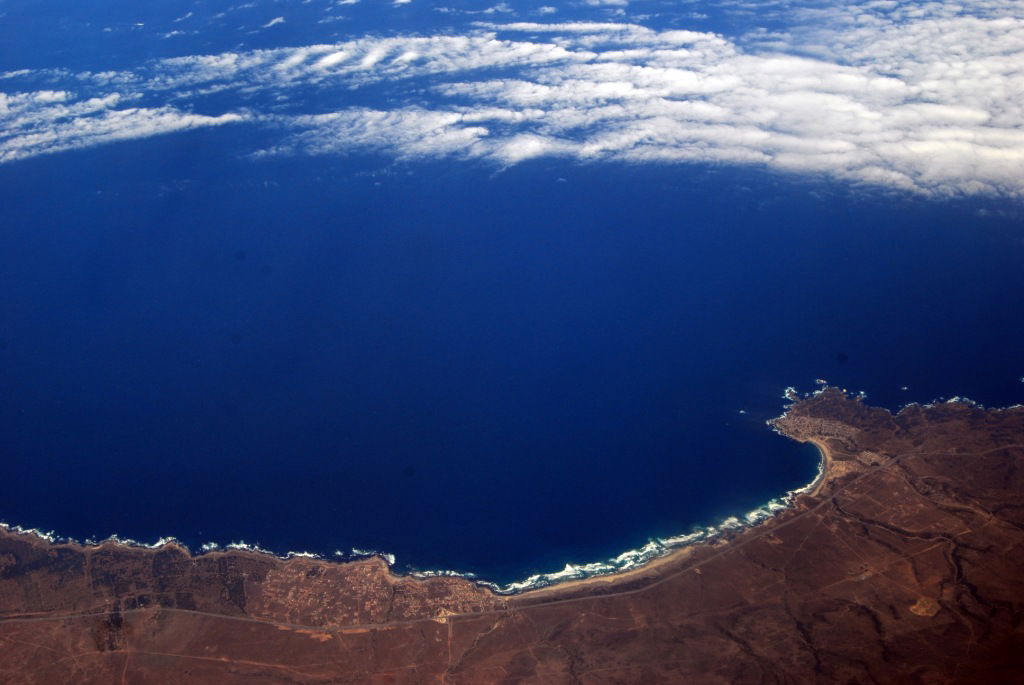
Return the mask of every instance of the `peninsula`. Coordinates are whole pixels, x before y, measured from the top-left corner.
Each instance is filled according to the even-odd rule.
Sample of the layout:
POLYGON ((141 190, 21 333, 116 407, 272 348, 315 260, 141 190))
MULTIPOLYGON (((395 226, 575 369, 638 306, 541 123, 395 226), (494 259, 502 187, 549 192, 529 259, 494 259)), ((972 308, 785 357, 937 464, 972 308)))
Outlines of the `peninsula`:
POLYGON ((895 414, 830 388, 796 401, 772 426, 786 437, 818 445, 824 462, 820 480, 772 518, 675 551, 632 571, 505 596, 461 577, 414 578, 394 575, 382 559, 338 563, 299 557, 286 560, 242 549, 193 555, 173 542, 152 550, 110 542, 96 546, 56 543, 11 528, 0 533, 0 683, 732 683, 1010 683, 1024 673, 1024 407, 988 410, 963 402, 908 406, 895 414))

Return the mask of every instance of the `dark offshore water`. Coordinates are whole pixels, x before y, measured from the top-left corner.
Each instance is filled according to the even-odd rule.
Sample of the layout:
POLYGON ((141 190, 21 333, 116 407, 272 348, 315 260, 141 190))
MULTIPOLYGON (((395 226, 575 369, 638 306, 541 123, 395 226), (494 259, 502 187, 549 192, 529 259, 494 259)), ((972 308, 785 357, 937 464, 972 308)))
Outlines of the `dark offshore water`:
POLYGON ((375 549, 397 553, 399 566, 456 568, 501 581, 594 560, 748 510, 813 478, 817 454, 771 433, 763 421, 782 412, 784 387, 813 390, 816 377, 866 393, 884 406, 959 394, 993 406, 1024 401, 1020 347, 1024 325, 1024 224, 1013 204, 981 215, 974 205, 883 196, 841 187, 793 185, 780 176, 679 166, 637 168, 542 161, 504 171, 460 162, 390 167, 375 159, 224 160, 222 132, 215 154, 204 132, 0 167, 0 437, 0 519, 80 538, 117 534, 147 542, 171 534, 190 544, 246 540, 277 551, 375 549))

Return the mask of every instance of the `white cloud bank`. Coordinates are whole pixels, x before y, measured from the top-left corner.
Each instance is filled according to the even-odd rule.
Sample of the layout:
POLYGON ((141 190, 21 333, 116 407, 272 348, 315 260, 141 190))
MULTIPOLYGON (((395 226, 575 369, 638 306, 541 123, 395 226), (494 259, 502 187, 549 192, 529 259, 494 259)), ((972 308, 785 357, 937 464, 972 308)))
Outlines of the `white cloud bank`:
POLYGON ((439 157, 486 159, 504 165, 547 154, 585 161, 694 162, 754 165, 796 173, 822 175, 910 191, 940 194, 1024 194, 1024 1, 983 0, 970 9, 949 3, 863 2, 845 8, 794 12, 808 20, 782 33, 753 32, 735 41, 703 31, 658 31, 628 23, 480 24, 468 35, 410 36, 360 39, 338 44, 178 58, 156 62, 130 74, 81 75, 82 83, 117 91, 76 100, 68 93, 0 95, 0 161, 180 128, 246 120, 247 114, 201 116, 180 112, 170 103, 196 100, 209 93, 234 93, 251 108, 263 100, 279 103, 275 112, 254 117, 285 132, 278 145, 263 153, 340 153, 367 148, 402 158, 439 157), (386 88, 383 105, 321 111, 315 103, 370 84, 386 88), (117 109, 127 97, 122 91, 164 101, 155 108, 117 109), (252 100, 261 92, 275 97, 252 100))

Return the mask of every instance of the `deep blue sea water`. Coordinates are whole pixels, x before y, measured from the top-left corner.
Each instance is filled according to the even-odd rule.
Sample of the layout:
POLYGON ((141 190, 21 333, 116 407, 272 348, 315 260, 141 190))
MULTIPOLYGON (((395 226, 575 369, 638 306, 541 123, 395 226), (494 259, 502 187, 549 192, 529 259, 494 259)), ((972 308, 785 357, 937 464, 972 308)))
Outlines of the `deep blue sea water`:
POLYGON ((1024 400, 1019 342, 1024 332, 1024 235, 1015 208, 893 197, 763 173, 701 167, 596 165, 539 160, 500 172, 479 163, 394 163, 376 158, 235 160, 198 132, 0 166, 4 228, 0 235, 0 434, 2 519, 79 538, 117 534, 148 542, 169 534, 191 544, 247 540, 276 551, 374 549, 396 553, 399 567, 454 568, 502 582, 604 557, 753 508, 814 477, 817 454, 771 433, 764 422, 782 411, 785 386, 811 390, 817 377, 859 391, 885 406, 958 394, 998 406, 1024 400))
MULTIPOLYGON (((472 98, 442 92, 454 84, 522 78, 578 87, 509 59, 467 68, 477 49, 442 54, 437 70, 406 74, 390 63, 331 81, 310 67, 290 82, 275 65, 222 76, 204 66, 173 88, 164 82, 185 73, 157 60, 312 45, 372 37, 473 35, 480 21, 636 21, 649 28, 720 32, 738 53, 785 33, 835 22, 829 3, 634 2, 630 6, 556 3, 557 13, 538 15, 537 3, 262 1, 250 2, 0 0, 0 97, 0 160, 19 129, 44 151, 49 134, 82 149, 0 163, 0 520, 85 540, 117 535, 148 543, 172 535, 191 546, 244 540, 276 552, 374 550, 395 553, 399 569, 458 569, 501 583, 609 556, 747 512, 815 477, 818 453, 773 434, 764 422, 782 413, 786 386, 810 392, 822 378, 888 408, 960 394, 990 406, 1024 402, 1024 212, 1020 200, 989 192, 954 200, 881 190, 860 183, 728 165, 590 163, 541 158, 506 168, 457 150, 399 162, 407 147, 366 154, 256 156, 304 128, 288 117, 367 107, 403 114, 471 105, 472 98), (178 115, 253 112, 251 122, 153 137, 103 123, 136 107, 178 115), (66 89, 18 119, 19 93, 66 89), (113 94, 123 99, 77 115, 72 109, 113 94), (123 131, 137 140, 87 147, 123 131)), ((971 175, 942 177, 955 162, 897 168, 969 194, 971 175)), ((741 61, 699 44, 714 68, 743 76, 741 61)), ((620 78, 646 79, 647 71, 622 69, 600 84, 621 92, 620 78)), ((504 32, 503 39, 572 42, 561 35, 504 32)), ((553 98, 546 125, 582 102, 553 98)), ((826 68, 801 83, 848 83, 826 68)), ((887 76, 904 57, 898 49, 875 69, 887 76)), ((613 31, 613 48, 651 49, 613 31)), ((582 126, 554 137, 619 132, 582 126)), ((730 134, 747 149, 749 121, 730 134)), ((795 54, 822 52, 814 42, 787 48, 795 54)), ((779 124, 815 128, 797 116, 779 124)))

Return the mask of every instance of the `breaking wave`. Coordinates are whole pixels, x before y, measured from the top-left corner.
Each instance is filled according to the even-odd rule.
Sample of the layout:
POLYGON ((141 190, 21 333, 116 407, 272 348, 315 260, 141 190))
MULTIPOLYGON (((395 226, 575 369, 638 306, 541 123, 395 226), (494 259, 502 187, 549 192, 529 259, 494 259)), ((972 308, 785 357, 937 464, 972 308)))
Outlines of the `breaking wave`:
MULTIPOLYGON (((817 475, 808 485, 790 491, 740 516, 730 516, 716 525, 699 527, 687 534, 652 539, 639 548, 628 550, 606 560, 587 563, 567 563, 562 570, 534 574, 522 580, 501 584, 481 579, 475 573, 444 569, 406 569, 404 575, 422 579, 434 577, 462 577, 486 587, 498 594, 511 595, 560 583, 619 573, 639 568, 650 561, 691 545, 711 542, 721 537, 761 523, 790 507, 797 496, 814 488, 822 476, 824 465, 823 459, 819 463, 817 475)), ((0 522, 0 529, 19 534, 31 534, 53 544, 77 544, 92 547, 111 542, 123 546, 155 550, 172 544, 192 553, 190 547, 175 537, 162 537, 152 544, 114 535, 102 540, 88 539, 80 541, 48 531, 0 522)), ((329 559, 323 555, 306 551, 291 551, 280 554, 254 543, 239 541, 221 545, 213 541, 203 544, 197 550, 202 554, 225 550, 239 550, 262 554, 285 560, 293 558, 329 559)), ((371 558, 382 558, 396 574, 396 556, 392 553, 353 548, 349 551, 337 550, 331 555, 335 561, 349 561, 371 558)))
MULTIPOLYGON (((349 551, 337 550, 332 555, 335 561, 348 561, 378 557, 385 561, 392 572, 417 578, 444 577, 466 578, 499 594, 512 595, 569 581, 576 581, 598 576, 611 575, 636 569, 651 561, 686 547, 710 542, 760 524, 791 507, 798 496, 813 490, 824 475, 825 461, 822 453, 815 477, 806 485, 789 491, 744 514, 727 517, 716 525, 701 526, 686 534, 651 539, 641 547, 628 550, 605 560, 586 563, 568 563, 560 570, 534 574, 522 580, 501 584, 481 579, 474 573, 443 569, 417 569, 409 567, 402 572, 396 571, 396 556, 392 553, 355 548, 349 551)), ((33 535, 53 544, 75 544, 92 547, 107 543, 152 550, 174 545, 192 553, 188 546, 175 537, 162 537, 153 543, 143 543, 133 539, 114 535, 102 540, 87 539, 80 541, 48 531, 0 522, 0 528, 11 533, 33 535)), ((199 553, 204 554, 222 550, 240 550, 267 555, 284 560, 298 557, 325 560, 326 556, 306 551, 290 551, 282 555, 253 543, 238 541, 223 546, 213 541, 199 546, 199 553)), ((826 381, 818 380, 819 390, 802 394, 792 387, 786 388, 782 396, 791 403, 820 394, 828 387, 826 381)), ((925 408, 941 404, 957 404, 985 408, 969 398, 957 396, 949 399, 940 398, 927 404, 909 403, 900 409, 917 404, 925 408)), ((773 420, 767 424, 777 433, 773 420)), ((861 398, 866 396, 862 391, 856 395, 861 398)), ((788 404, 782 416, 790 410, 788 404)))
MULTIPOLYGON (((817 475, 812 482, 800 488, 792 490, 740 516, 730 516, 716 525, 700 527, 687 534, 652 539, 641 547, 625 551, 606 560, 587 563, 567 563, 562 570, 534 574, 522 580, 501 584, 481 579, 474 573, 443 569, 407 569, 404 574, 415 578, 446 577, 462 577, 487 587, 498 594, 516 594, 563 582, 619 573, 639 568, 650 561, 691 545, 710 542, 723 536, 761 523, 790 507, 797 496, 814 488, 823 473, 823 462, 819 462, 817 475)), ((48 531, 0 522, 0 527, 9 532, 33 535, 52 544, 75 544, 92 547, 112 542, 122 546, 156 550, 172 544, 192 553, 190 547, 175 537, 162 537, 153 543, 146 543, 114 534, 102 540, 87 539, 80 541, 48 531)), ((280 559, 303 558, 328 560, 324 555, 306 551, 291 551, 281 554, 252 543, 239 541, 222 545, 211 541, 198 547, 199 555, 224 550, 239 550, 268 555, 280 559)), ((349 551, 336 550, 332 556, 335 561, 350 561, 371 558, 382 558, 395 573, 396 556, 391 553, 353 548, 349 551)))

